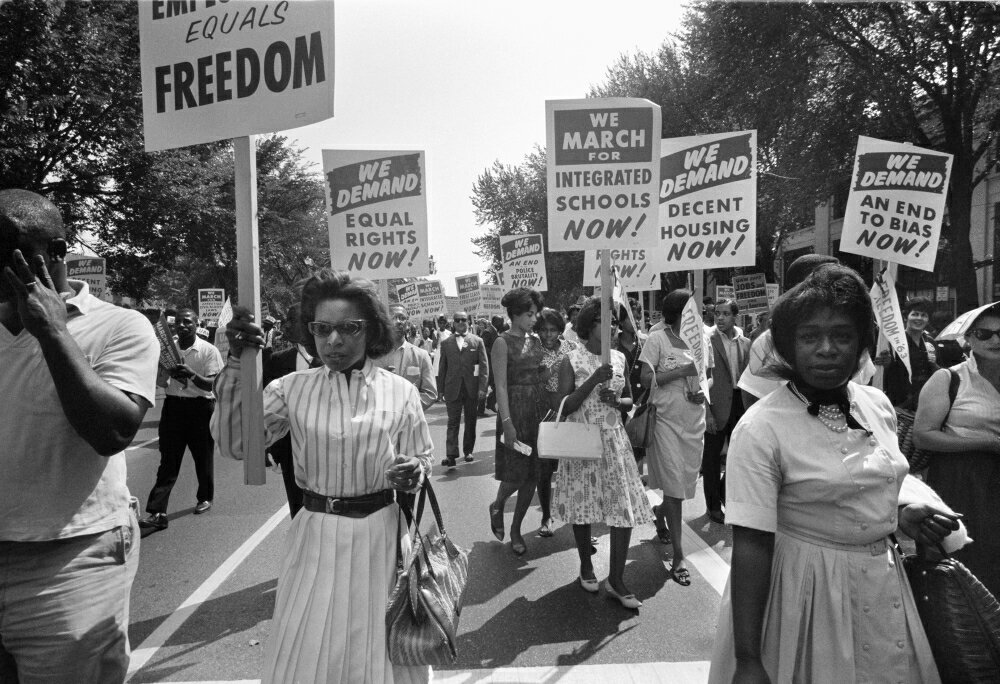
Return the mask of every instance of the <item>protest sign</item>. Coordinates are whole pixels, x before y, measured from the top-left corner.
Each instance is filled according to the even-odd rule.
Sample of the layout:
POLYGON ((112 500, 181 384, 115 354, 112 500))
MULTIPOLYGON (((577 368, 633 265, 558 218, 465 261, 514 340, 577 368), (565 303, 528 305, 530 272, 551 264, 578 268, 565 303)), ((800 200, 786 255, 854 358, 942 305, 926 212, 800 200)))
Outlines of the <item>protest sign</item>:
POLYGON ((731 299, 735 300, 735 293, 734 288, 730 285, 716 285, 716 302, 722 301, 727 299, 731 299))
POLYGON ((155 0, 138 3, 143 116, 146 151, 154 151, 303 126, 333 117, 334 74, 334 2, 274 2, 247 0, 239 2, 182 2, 155 0))
POLYGON ((687 377, 689 392, 696 392, 700 389, 708 401, 709 391, 707 372, 707 336, 705 335, 703 322, 698 310, 699 306, 694 297, 689 297, 681 314, 680 337, 688 347, 698 373, 697 378, 687 377))
POLYGON ((225 359, 227 355, 230 347, 228 339, 225 334, 226 327, 233 317, 233 310, 231 300, 227 297, 223 306, 218 316, 217 327, 215 334, 215 345, 225 359))
POLYGON ((459 297, 455 296, 446 296, 444 297, 445 301, 445 312, 449 317, 462 310, 460 303, 459 297))
POLYGON ((732 282, 735 296, 741 314, 754 314, 769 311, 765 274, 753 274, 732 276, 732 282))
MULTIPOLYGON (((655 291, 660 289, 659 273, 656 267, 651 263, 652 250, 643 248, 633 249, 609 249, 612 266, 617 266, 619 278, 627 291, 655 291)), ((586 250, 584 260, 584 271, 583 286, 601 286, 601 250, 586 250)))
POLYGON ((163 311, 159 309, 148 309, 143 312, 147 317, 153 326, 154 332, 160 347, 159 365, 162 370, 171 371, 181 365, 183 361, 171 328, 163 311))
POLYGON ((427 239, 426 172, 423 151, 378 151, 322 150, 332 264, 333 268, 368 278, 379 278, 427 275, 430 271, 427 239))
POLYGON ((446 309, 444 292, 440 281, 434 280, 427 280, 415 282, 418 295, 420 315, 426 317, 434 317, 444 313, 446 309))
POLYGON ((480 282, 478 273, 469 275, 456 277, 456 286, 461 309, 472 315, 482 313, 481 306, 480 282))
POLYGON ((756 130, 664 139, 661 144, 658 247, 659 269, 664 272, 753 265, 756 257, 756 130))
POLYGON ((106 259, 99 257, 90 257, 73 254, 68 254, 65 258, 67 277, 87 283, 90 294, 100 299, 104 298, 107 280, 106 267, 106 259))
POLYGON ((765 287, 766 287, 768 307, 769 309, 773 308, 779 296, 780 288, 778 284, 774 283, 767 283, 765 287))
POLYGON ((503 286, 509 290, 519 287, 527 287, 543 293, 547 289, 543 238, 542 234, 523 234, 525 235, 504 236, 500 237, 501 258, 503 279, 503 286))
POLYGON ((398 299, 398 303, 406 307, 407 311, 411 318, 422 316, 422 312, 420 304, 419 293, 417 289, 417 281, 397 285, 396 290, 398 299))
POLYGON ((912 379, 912 373, 909 355, 909 349, 902 316, 895 285, 895 281, 888 269, 881 276, 877 276, 870 291, 870 295, 879 329, 881 333, 888 342, 890 348, 902 361, 906 368, 908 376, 912 379))
POLYGON ((909 145, 859 136, 850 194, 848 198, 840 243, 840 251, 871 257, 932 272, 936 258, 947 194, 952 155, 937 152, 909 145))
POLYGON ((218 320, 226 299, 224 289, 213 289, 198 289, 198 317, 200 320, 207 321, 209 325, 213 325, 218 320))
POLYGON ((502 285, 492 284, 482 284, 480 287, 482 313, 489 316, 505 316, 506 312, 501 303, 502 298, 506 291, 504 289, 502 285))
POLYGON ((657 190, 659 183, 659 158, 661 123, 660 107, 647 100, 634 98, 581 99, 546 101, 548 247, 550 251, 575 251, 620 246, 623 241, 640 246, 653 246, 657 240, 657 190))

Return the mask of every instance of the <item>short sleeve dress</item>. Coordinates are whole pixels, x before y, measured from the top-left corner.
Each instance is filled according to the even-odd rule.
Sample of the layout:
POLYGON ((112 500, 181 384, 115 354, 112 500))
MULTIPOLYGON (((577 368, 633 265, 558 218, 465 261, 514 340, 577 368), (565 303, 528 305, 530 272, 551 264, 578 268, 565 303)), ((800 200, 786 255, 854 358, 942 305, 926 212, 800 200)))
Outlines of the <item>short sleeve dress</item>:
MULTIPOLYGON (((770 589, 764 616, 761 640, 762 662, 772 682, 808 682, 812 684, 839 684, 843 682, 899 682, 925 684, 940 681, 900 558, 886 536, 896 530, 898 496, 909 466, 896 445, 894 408, 878 389, 849 383, 852 412, 873 433, 852 429, 837 434, 806 412, 806 404, 786 385, 753 405, 734 430, 727 465, 727 524, 775 533, 770 589)), ((736 664, 729 584, 723 597, 709 679, 710 684, 730 683, 736 664)))
MULTIPOLYGON (((553 508, 556 516, 568 524, 588 524, 603 523, 613 527, 632 527, 652 521, 649 505, 637 468, 629 440, 617 411, 600 401, 599 392, 595 388, 576 412, 567 417, 568 421, 582 422, 600 425, 603 451, 601 460, 585 460, 563 459, 553 481, 553 508)), ((573 369, 576 387, 582 385, 601 364, 600 357, 581 347, 570 352, 567 356, 573 369)), ((625 386, 627 369, 624 355, 616 350, 611 350, 611 359, 614 375, 609 384, 620 395, 625 386)))
POLYGON ((520 485, 537 478, 539 465, 537 454, 537 438, 538 426, 548 409, 541 373, 544 348, 537 335, 529 334, 520 337, 506 331, 497 338, 505 341, 507 352, 507 391, 510 416, 519 441, 532 446, 532 454, 527 456, 502 444, 503 427, 501 417, 498 412, 496 424, 495 480, 520 485))
MULTIPOLYGON (((687 391, 697 389, 696 378, 678 378, 652 389, 650 400, 657 408, 653 443, 646 453, 649 470, 649 487, 655 489, 661 489, 666 496, 678 499, 690 499, 694 497, 703 451, 706 420, 706 406, 687 400, 687 391)), ((678 340, 666 328, 651 334, 642 349, 639 359, 658 372, 677 368, 693 361, 691 352, 677 344, 678 340)))

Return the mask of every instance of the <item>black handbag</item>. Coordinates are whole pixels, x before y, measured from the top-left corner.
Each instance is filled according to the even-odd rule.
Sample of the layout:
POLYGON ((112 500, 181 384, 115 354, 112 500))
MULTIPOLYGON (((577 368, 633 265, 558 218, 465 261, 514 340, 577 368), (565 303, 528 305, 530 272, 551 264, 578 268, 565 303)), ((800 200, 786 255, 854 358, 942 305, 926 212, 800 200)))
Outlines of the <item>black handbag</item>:
POLYGON ((936 560, 927 557, 926 550, 918 546, 918 553, 903 556, 903 565, 943 684, 994 683, 1000 682, 1000 605, 995 598, 963 564, 951 557, 938 545, 942 558, 936 560))
MULTIPOLYGON (((909 464, 911 473, 916 473, 928 467, 931 460, 937 452, 915 448, 912 437, 915 414, 913 410, 908 409, 897 406, 895 409, 897 421, 897 434, 900 451, 906 458, 909 464)), ((950 371, 949 396, 949 405, 953 404, 957 395, 960 381, 960 376, 954 371, 950 371)))
POLYGON ((408 562, 403 561, 397 532, 397 581, 389 597, 386 612, 386 639, 390 662, 397 665, 450 665, 457 658, 456 641, 463 594, 468 574, 468 551, 455 546, 446 534, 438 502, 429 481, 425 481, 421 489, 411 530, 412 547, 408 562), (437 524, 437 533, 421 534, 419 526, 425 503, 428 498, 437 524))

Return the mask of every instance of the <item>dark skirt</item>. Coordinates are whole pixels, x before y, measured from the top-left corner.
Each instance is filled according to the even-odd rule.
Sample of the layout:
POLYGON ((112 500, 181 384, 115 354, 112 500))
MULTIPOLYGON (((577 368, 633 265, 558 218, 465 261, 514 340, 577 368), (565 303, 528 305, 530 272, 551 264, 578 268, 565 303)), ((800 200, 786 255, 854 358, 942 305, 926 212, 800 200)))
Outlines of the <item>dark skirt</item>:
POLYGON ((932 458, 927 475, 928 483, 954 511, 964 514, 963 521, 973 542, 952 555, 969 569, 995 597, 1000 597, 1000 505, 996 504, 997 487, 1000 482, 1000 455, 981 452, 965 453, 938 453, 932 458))
POLYGON ((532 447, 532 453, 529 457, 500 443, 503 433, 501 415, 497 414, 495 468, 495 479, 505 483, 521 485, 537 480, 540 468, 551 460, 537 457, 537 442, 538 426, 545 413, 545 393, 540 385, 508 385, 507 389, 510 417, 517 434, 518 440, 532 447))

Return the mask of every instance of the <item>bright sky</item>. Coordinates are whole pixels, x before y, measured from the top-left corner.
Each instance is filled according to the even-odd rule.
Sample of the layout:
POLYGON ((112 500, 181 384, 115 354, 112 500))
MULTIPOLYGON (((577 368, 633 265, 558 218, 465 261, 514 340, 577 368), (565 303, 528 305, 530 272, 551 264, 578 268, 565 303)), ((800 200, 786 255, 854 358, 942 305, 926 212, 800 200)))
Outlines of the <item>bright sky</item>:
POLYGON ((668 0, 454 0, 336 0, 336 35, 335 118, 284 133, 307 151, 306 158, 322 170, 321 149, 421 149, 427 151, 429 246, 437 265, 437 274, 448 294, 455 294, 455 276, 482 271, 486 266, 474 253, 471 238, 484 232, 476 223, 470 198, 475 179, 497 159, 506 164, 519 164, 536 144, 545 145, 544 100, 584 98, 591 86, 603 83, 608 68, 624 53, 653 52, 680 27, 682 3, 668 0))

